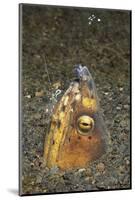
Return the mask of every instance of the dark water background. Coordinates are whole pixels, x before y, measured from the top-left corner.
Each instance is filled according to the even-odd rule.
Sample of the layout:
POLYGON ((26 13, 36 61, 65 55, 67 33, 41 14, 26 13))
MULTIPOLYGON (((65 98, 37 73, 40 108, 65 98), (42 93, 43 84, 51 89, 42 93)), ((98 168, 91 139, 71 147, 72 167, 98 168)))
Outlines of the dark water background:
POLYGON ((21 92, 22 98, 22 123, 21 146, 22 151, 21 156, 22 160, 21 165, 21 194, 64 192, 97 190, 130 188, 130 11, 107 10, 84 8, 65 8, 23 5, 22 10, 22 29, 21 33, 22 41, 22 66, 21 70, 22 84, 22 88, 21 92), (78 63, 81 63, 87 66, 91 71, 96 84, 102 112, 103 112, 106 125, 110 136, 108 144, 108 152, 102 157, 87 168, 71 170, 66 172, 62 172, 57 168, 53 168, 49 171, 44 165, 42 161, 44 140, 50 118, 51 109, 53 104, 49 99, 55 92, 58 88, 63 92, 67 89, 73 77, 73 66, 78 63))

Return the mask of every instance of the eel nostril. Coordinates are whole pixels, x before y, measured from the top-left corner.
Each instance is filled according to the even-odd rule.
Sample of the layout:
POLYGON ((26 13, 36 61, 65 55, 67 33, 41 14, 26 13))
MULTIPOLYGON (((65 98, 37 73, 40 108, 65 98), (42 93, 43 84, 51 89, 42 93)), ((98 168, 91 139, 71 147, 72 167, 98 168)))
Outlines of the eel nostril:
POLYGON ((81 138, 79 135, 78 137, 79 141, 81 138))
POLYGON ((91 140, 92 138, 93 137, 89 136, 88 139, 91 140))

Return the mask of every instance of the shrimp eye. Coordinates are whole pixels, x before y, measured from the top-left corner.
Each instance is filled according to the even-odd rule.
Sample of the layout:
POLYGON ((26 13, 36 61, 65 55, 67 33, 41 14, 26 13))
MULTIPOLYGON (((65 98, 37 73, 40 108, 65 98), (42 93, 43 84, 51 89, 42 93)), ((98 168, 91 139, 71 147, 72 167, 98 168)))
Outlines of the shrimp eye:
POLYGON ((77 126, 78 132, 82 135, 91 135, 94 128, 94 122, 93 118, 89 117, 91 116, 84 115, 82 116, 80 116, 77 121, 77 126))

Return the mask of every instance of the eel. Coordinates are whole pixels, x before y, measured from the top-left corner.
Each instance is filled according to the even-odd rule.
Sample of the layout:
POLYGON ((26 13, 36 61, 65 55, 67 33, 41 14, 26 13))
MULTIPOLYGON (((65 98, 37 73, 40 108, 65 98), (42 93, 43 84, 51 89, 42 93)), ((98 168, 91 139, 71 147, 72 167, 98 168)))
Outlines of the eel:
POLYGON ((50 127, 48 132, 45 138, 44 149, 44 154, 43 156, 47 167, 51 168, 56 166, 63 170, 66 170, 83 167, 87 167, 88 164, 97 159, 101 157, 106 151, 106 136, 107 134, 105 124, 102 117, 100 110, 99 102, 98 98, 95 84, 91 74, 86 66, 79 65, 75 67, 76 78, 70 83, 69 87, 61 98, 55 106, 51 119, 50 127))

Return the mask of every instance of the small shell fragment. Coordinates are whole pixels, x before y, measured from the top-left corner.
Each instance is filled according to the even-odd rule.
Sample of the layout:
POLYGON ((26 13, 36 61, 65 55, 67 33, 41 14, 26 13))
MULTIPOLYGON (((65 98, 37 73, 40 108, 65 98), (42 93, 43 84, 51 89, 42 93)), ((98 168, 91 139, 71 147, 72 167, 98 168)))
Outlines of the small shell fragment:
POLYGON ((41 97, 44 96, 44 91, 42 90, 40 91, 35 92, 35 96, 37 97, 41 97))
POLYGON ((56 90, 61 87, 61 84, 59 80, 58 82, 56 82, 52 85, 55 90, 56 88, 56 90))

